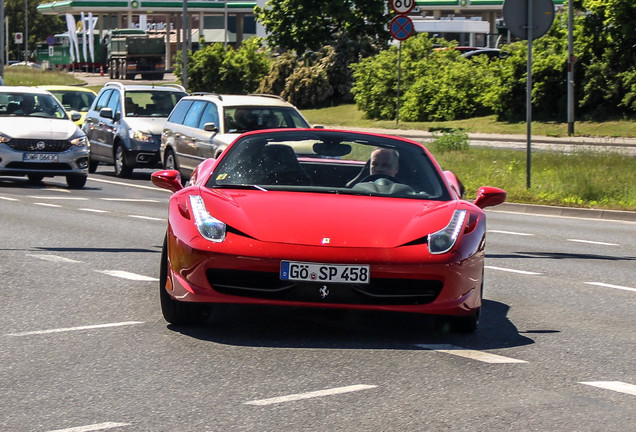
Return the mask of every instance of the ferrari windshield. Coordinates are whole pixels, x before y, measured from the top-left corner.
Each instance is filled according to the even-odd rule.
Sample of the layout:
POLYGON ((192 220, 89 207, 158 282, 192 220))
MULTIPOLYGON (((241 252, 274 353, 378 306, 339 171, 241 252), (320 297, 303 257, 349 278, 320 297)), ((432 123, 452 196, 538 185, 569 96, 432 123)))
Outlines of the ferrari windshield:
POLYGON ((226 152, 216 167, 207 184, 210 188, 236 188, 350 194, 421 199, 449 200, 450 196, 441 178, 438 170, 422 147, 411 142, 368 134, 310 129, 247 134, 239 138, 226 152))

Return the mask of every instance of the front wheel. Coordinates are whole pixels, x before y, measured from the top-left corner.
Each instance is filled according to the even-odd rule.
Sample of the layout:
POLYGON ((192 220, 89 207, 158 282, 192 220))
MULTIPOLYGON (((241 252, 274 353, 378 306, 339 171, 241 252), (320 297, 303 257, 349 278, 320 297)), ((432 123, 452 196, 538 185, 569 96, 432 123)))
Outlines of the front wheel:
POLYGON ((177 164, 176 157, 173 150, 171 149, 167 149, 165 154, 164 161, 164 169, 169 170, 178 170, 178 166, 177 164))
POLYGON ((116 176, 122 178, 126 178, 130 177, 132 173, 132 169, 127 164, 123 145, 117 143, 114 155, 114 162, 115 172, 116 176))
POLYGON ((28 174, 27 176, 31 184, 41 184, 44 176, 40 175, 32 174, 28 174))
POLYGON ((84 187, 86 183, 87 179, 87 176, 83 175, 67 175, 66 178, 67 184, 70 189, 80 189, 84 187))
POLYGON ((91 159, 89 157, 89 163, 88 172, 91 173, 95 173, 99 164, 99 162, 91 159))
POLYGON ((165 320, 169 323, 176 325, 197 325, 205 323, 211 312, 211 306, 206 304, 196 303, 180 302, 173 299, 167 292, 168 274, 167 243, 167 237, 163 245, 161 257, 159 291, 160 289, 160 301, 162 313, 165 320))

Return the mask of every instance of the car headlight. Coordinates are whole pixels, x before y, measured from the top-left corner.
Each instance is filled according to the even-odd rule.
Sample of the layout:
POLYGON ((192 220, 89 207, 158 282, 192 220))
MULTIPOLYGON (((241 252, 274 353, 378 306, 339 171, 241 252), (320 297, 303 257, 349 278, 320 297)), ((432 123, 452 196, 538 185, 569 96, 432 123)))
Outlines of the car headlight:
POLYGON ((466 210, 455 210, 449 224, 443 229, 428 235, 428 247, 431 254, 440 254, 448 252, 454 245, 461 232, 466 215, 466 210))
POLYGON ((195 223, 201 235, 208 240, 215 242, 222 242, 225 240, 226 232, 226 224, 220 221, 209 214, 206 208, 202 197, 198 195, 191 195, 190 198, 191 209, 195 220, 195 223))
POLYGON ((80 147, 84 147, 89 146, 89 142, 85 134, 77 137, 70 139, 70 143, 75 146, 80 147))
POLYGON ((144 142, 153 142, 154 140, 152 134, 136 130, 129 130, 129 137, 134 140, 144 142))
POLYGON ((0 143, 5 143, 10 141, 12 139, 2 134, 0 134, 0 143))

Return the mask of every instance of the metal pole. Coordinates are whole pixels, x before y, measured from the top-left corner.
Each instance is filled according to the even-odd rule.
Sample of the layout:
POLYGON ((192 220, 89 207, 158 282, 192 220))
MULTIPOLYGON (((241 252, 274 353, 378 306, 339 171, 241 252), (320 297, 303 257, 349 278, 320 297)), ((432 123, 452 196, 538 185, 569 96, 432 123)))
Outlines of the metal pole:
POLYGON ((526 103, 527 140, 526 167, 527 173, 526 186, 529 190, 531 187, 531 133, 532 111, 532 63, 533 23, 532 16, 533 12, 532 8, 533 0, 527 0, 527 34, 528 38, 527 47, 527 86, 526 103))
POLYGON ((28 0, 24 0, 24 19, 25 23, 24 27, 24 61, 27 62, 28 60, 28 0))
POLYGON ((4 39, 5 31, 4 27, 5 23, 5 13, 4 8, 5 4, 5 0, 0 0, 0 78, 4 78, 4 66, 6 62, 5 55, 5 41, 4 39))
POLYGON ((397 85, 397 89, 396 116, 396 126, 400 125, 399 124, 399 120, 400 100, 400 93, 401 71, 401 48, 402 42, 400 39, 399 43, 398 54, 398 72, 397 85))
POLYGON ((188 39, 186 33, 188 28, 187 21, 187 10, 188 12, 187 4, 187 0, 183 0, 183 21, 182 30, 183 34, 182 43, 182 84, 184 88, 188 89, 187 82, 188 77, 187 72, 187 62, 188 64, 187 53, 188 39))
POLYGON ((568 84, 567 93, 567 111, 568 131, 568 135, 571 136, 574 134, 574 112, 575 108, 574 99, 574 63, 575 59, 573 51, 573 0, 568 0, 568 64, 567 80, 568 84))

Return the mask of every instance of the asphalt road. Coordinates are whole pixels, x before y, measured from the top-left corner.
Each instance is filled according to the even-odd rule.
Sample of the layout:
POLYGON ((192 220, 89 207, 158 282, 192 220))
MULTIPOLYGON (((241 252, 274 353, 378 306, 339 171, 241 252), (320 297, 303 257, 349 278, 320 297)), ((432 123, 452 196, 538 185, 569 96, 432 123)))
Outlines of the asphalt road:
POLYGON ((83 190, 67 190, 63 179, 46 180, 43 187, 30 186, 25 179, 0 178, 0 272, 4 286, 0 314, 0 431, 9 431, 277 431, 633 431, 636 420, 636 266, 636 222, 527 214, 495 208, 489 211, 484 316, 480 329, 473 335, 449 334, 428 318, 393 314, 252 307, 221 307, 205 327, 187 328, 167 325, 160 313, 157 284, 159 256, 165 228, 169 193, 151 186, 148 171, 135 172, 133 179, 121 180, 112 176, 112 167, 100 167, 83 190))

